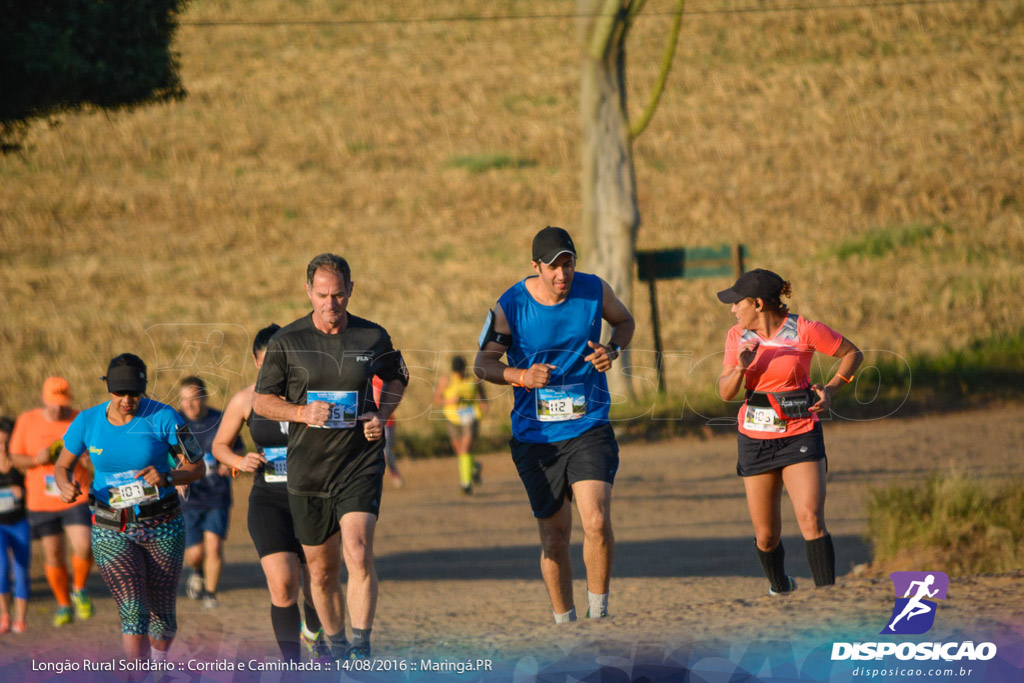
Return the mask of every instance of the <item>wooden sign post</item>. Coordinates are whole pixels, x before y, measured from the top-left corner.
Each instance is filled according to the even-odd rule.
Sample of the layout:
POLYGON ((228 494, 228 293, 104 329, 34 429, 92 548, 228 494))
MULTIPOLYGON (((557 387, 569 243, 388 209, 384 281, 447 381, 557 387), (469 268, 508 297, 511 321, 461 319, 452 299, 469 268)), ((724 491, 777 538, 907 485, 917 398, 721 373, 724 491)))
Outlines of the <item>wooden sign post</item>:
POLYGON ((656 291, 656 280, 661 279, 694 278, 732 276, 737 279, 744 270, 744 260, 748 254, 746 249, 741 243, 716 247, 701 247, 646 251, 638 251, 636 255, 638 266, 638 279, 648 282, 659 391, 664 394, 666 390, 663 371, 663 354, 656 291))

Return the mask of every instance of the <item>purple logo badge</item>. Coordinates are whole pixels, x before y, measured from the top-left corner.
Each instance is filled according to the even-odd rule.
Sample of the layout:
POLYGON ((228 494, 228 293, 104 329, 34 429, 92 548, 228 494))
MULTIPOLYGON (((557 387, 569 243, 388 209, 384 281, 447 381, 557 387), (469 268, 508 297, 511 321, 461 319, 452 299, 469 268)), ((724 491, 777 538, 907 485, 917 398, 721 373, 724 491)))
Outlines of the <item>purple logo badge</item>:
POLYGON ((946 574, 938 571, 926 572, 898 571, 890 574, 895 589, 896 599, 894 609, 887 625, 880 633, 909 635, 922 634, 930 630, 934 623, 937 604, 936 600, 945 600, 950 580, 946 574))

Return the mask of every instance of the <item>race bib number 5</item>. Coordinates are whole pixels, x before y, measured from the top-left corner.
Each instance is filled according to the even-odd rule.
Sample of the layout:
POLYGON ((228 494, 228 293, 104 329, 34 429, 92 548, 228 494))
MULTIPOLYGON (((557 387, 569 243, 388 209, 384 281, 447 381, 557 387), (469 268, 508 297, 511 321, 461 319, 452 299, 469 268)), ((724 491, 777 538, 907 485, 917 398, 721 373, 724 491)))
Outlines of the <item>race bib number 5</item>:
POLYGON ((356 426, 358 414, 358 391, 308 391, 307 396, 307 404, 322 400, 330 404, 330 415, 326 423, 318 427, 334 429, 348 429, 356 426))

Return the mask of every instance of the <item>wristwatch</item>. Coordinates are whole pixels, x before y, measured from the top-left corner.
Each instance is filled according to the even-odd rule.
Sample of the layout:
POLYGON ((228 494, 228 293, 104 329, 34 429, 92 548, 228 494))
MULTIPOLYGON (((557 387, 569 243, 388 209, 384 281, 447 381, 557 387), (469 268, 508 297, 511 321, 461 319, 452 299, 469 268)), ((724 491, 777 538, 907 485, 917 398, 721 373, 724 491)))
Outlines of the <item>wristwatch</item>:
POLYGON ((609 342, 606 346, 610 349, 616 354, 613 360, 618 358, 621 354, 621 347, 617 344, 613 342, 609 342))
POLYGON ((169 472, 165 474, 166 484, 167 487, 174 486, 174 480, 173 476, 171 472, 169 472))

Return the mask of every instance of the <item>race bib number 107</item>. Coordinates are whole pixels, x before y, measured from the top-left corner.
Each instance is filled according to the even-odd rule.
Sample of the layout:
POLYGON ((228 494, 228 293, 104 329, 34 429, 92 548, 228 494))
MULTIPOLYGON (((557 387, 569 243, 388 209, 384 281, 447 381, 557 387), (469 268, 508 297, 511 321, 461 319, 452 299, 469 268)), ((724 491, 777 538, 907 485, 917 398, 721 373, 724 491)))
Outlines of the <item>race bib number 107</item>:
POLYGON ((107 480, 109 487, 109 506, 116 509, 121 509, 148 502, 158 499, 159 495, 158 488, 142 479, 136 479, 137 471, 129 471, 108 475, 107 480))

